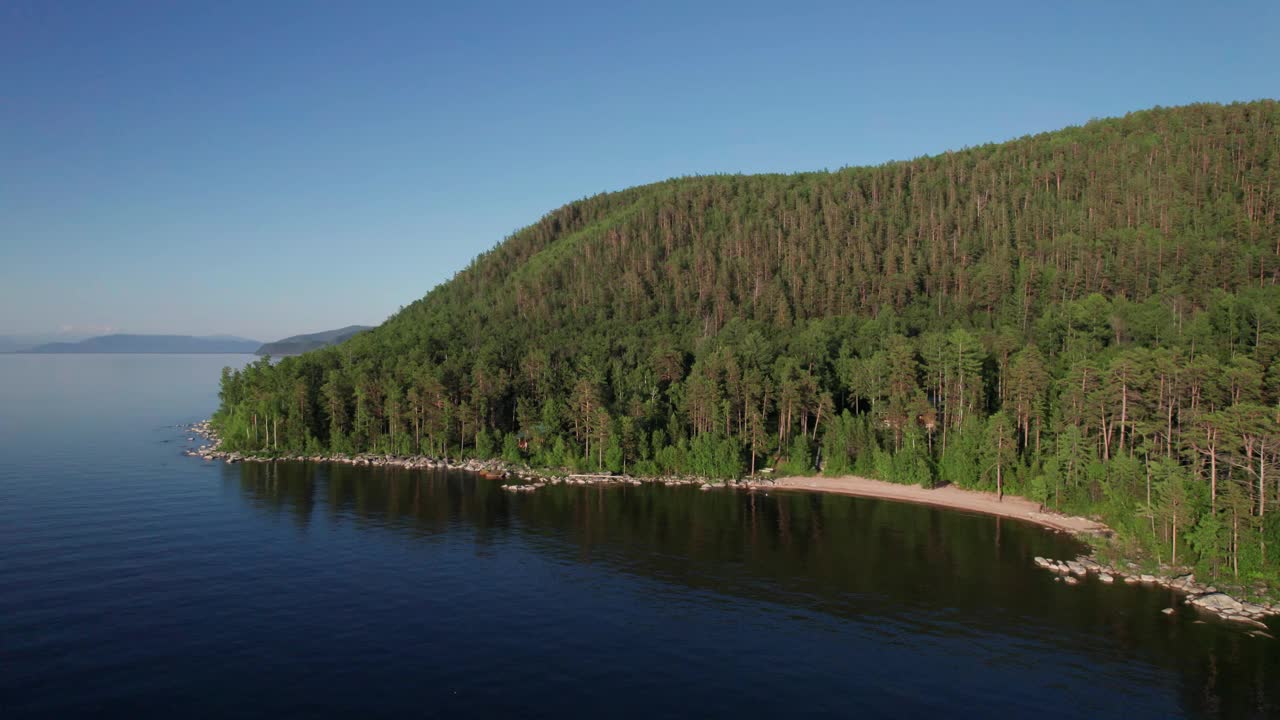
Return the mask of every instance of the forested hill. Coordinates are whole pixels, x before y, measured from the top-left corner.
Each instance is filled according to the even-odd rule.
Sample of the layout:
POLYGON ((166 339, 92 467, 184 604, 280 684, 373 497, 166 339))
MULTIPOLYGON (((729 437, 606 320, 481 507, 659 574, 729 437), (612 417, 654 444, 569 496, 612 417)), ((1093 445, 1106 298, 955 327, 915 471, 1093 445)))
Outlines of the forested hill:
POLYGON ((342 342, 361 332, 371 328, 368 326, 352 325, 334 330, 292 336, 276 341, 263 344, 255 351, 255 355, 265 355, 277 357, 300 354, 342 342))
POLYGON ((1244 574, 1270 572, 1280 551, 1279 507, 1280 319, 1280 103, 1261 102, 1151 110, 1007 142, 879 166, 826 173, 682 178, 572 202, 511 237, 381 326, 335 347, 225 375, 218 421, 227 442, 240 450, 307 449, 505 456, 534 464, 730 476, 777 463, 790 472, 855 472, 903 482, 944 482, 1017 491, 1064 509, 1101 513, 1131 541, 1168 561, 1171 555, 1244 574))

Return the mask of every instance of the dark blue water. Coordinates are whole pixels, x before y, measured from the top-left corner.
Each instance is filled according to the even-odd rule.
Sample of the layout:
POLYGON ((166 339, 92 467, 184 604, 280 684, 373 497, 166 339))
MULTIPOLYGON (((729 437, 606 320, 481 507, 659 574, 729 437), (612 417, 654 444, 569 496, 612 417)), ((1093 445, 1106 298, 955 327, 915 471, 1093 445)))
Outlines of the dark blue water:
POLYGON ((515 497, 469 475, 288 464, 231 466, 185 458, 188 435, 174 425, 203 418, 215 407, 218 370, 249 359, 237 356, 0 356, 0 717, 422 716, 611 717, 825 716, 1262 717, 1277 713, 1280 644, 1181 613, 1169 619, 1158 612, 1173 601, 1165 591, 1088 582, 1072 589, 1031 566, 1034 554, 1070 556, 1077 548, 1069 539, 1013 522, 887 502, 802 494, 751 495, 662 488, 554 488, 515 497))

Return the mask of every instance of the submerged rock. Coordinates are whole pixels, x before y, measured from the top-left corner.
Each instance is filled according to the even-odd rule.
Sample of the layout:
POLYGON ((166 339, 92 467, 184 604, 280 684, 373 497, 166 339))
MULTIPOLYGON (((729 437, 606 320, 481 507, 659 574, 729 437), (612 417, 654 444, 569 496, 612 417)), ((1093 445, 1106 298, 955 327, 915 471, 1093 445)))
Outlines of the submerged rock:
POLYGON ((1266 624, 1258 620, 1235 614, 1223 614, 1219 616, 1225 620, 1235 623, 1252 626, 1264 630, 1269 629, 1266 624))

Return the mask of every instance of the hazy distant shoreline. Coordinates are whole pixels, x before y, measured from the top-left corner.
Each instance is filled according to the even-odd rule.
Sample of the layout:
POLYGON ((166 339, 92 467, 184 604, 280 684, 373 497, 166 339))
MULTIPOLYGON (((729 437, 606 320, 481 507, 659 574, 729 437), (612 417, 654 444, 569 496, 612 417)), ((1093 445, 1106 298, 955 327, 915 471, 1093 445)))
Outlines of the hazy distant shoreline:
POLYGON ((203 351, 198 350, 184 351, 152 351, 140 350, 136 351, 126 350, 113 351, 109 350, 86 350, 82 351, 68 350, 34 350, 0 351, 0 355, 148 355, 254 355, 253 351, 223 351, 219 350, 203 351))
POLYGON ((97 353, 120 354, 144 353, 149 354, 231 354, 252 353, 262 345, 259 341, 233 336, 150 335, 146 334, 114 334, 94 337, 74 342, 55 342, 17 349, 16 352, 27 354, 82 354, 97 353))
POLYGON ((342 342, 372 326, 353 325, 333 330, 290 337, 267 343, 252 339, 229 335, 194 336, 190 335, 114 334, 74 340, 35 342, 30 337, 0 336, 0 354, 253 354, 280 357, 300 354, 342 342))

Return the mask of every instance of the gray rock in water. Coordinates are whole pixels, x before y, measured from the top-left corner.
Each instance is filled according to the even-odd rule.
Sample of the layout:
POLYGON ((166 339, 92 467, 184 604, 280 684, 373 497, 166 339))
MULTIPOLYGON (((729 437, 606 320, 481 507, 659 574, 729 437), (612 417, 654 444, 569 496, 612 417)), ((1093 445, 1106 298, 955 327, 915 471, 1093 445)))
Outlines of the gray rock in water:
POLYGON ((1267 625, 1257 620, 1240 615, 1234 614, 1224 614, 1220 616, 1225 620, 1265 630, 1269 629, 1267 625))
POLYGON ((1242 610, 1243 604, 1227 595, 1219 592, 1212 592, 1199 596, 1190 600, 1192 604, 1211 610, 1218 612, 1226 612, 1237 613, 1242 610))
POLYGON ((1174 608, 1169 607, 1171 608, 1166 608, 1161 611, 1162 613, 1166 615, 1171 615, 1175 613, 1174 608))
POLYGON ((1098 576, 1099 581, 1109 584, 1114 582, 1114 577, 1110 574, 1105 572, 1101 572, 1098 576))

